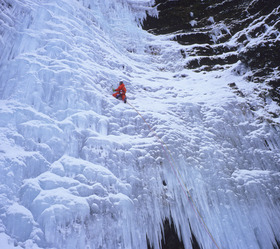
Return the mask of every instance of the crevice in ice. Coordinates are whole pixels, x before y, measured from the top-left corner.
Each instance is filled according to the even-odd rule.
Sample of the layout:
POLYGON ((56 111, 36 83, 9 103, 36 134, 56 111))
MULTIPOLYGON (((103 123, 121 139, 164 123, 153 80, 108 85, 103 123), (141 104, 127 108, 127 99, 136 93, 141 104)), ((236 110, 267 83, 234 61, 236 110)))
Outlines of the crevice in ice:
POLYGON ((280 249, 280 241, 277 240, 275 236, 275 241, 276 245, 274 245, 274 249, 280 249))
MULTIPOLYGON (((161 245, 160 249, 185 249, 185 248, 184 244, 180 235, 178 235, 178 232, 174 224, 173 218, 171 217, 172 218, 167 218, 163 221, 162 230, 162 237, 160 245, 161 245)), ((190 241, 189 246, 190 244, 192 249, 201 249, 198 242, 196 237, 192 231, 190 223, 189 224, 191 236, 190 237, 190 241)), ((148 249, 154 249, 154 246, 151 246, 150 243, 148 236, 147 237, 147 245, 148 249)))
MULTIPOLYGON (((178 234, 174 225, 173 219, 172 216, 170 220, 167 218, 163 221, 162 230, 161 249, 175 249, 173 248, 180 249, 185 249, 184 244, 181 238, 179 238, 178 234)), ((151 248, 148 238, 147 239, 148 249, 154 249, 153 245, 151 248)), ((195 241, 197 240, 195 239, 194 239, 195 241)))
POLYGON ((197 241, 196 237, 193 233, 192 228, 191 230, 191 226, 190 225, 191 237, 192 249, 202 249, 199 245, 198 241, 197 241))

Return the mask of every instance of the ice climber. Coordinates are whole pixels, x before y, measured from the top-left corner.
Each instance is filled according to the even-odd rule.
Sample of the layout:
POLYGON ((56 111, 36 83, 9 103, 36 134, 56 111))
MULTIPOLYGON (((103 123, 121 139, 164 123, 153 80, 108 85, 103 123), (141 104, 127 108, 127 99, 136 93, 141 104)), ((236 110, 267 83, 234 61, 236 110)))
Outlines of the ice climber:
POLYGON ((125 104, 126 102, 126 89, 124 84, 123 81, 120 81, 119 83, 119 87, 116 89, 113 88, 113 91, 116 92, 112 95, 116 98, 119 99, 121 98, 124 102, 125 104))

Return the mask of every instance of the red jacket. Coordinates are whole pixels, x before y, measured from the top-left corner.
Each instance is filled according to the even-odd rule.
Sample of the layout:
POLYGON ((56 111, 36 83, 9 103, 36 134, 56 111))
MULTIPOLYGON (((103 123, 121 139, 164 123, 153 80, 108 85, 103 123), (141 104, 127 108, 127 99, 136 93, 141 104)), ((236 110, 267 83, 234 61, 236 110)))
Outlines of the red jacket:
POLYGON ((125 94, 126 93, 126 89, 124 84, 123 83, 120 85, 119 86, 116 90, 115 88, 115 91, 120 93, 121 94, 125 94))

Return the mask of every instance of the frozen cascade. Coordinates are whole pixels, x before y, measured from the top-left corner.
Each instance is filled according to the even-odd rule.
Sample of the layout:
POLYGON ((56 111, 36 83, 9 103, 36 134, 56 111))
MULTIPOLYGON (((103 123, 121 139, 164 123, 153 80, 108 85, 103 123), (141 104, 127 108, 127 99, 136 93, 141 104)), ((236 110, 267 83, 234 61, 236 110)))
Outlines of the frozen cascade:
POLYGON ((168 36, 157 37, 143 31, 139 26, 147 11, 153 12, 151 0, 67 0, 54 1, 24 0, 20 1, 2 0, 0 7, 0 155, 0 248, 147 248, 147 237, 155 249, 161 248, 163 219, 172 217, 175 226, 186 248, 191 248, 191 230, 202 248, 206 249, 217 248, 198 217, 173 171, 174 167, 190 193, 195 204, 219 248, 236 249, 274 248, 280 239, 280 182, 279 125, 260 119, 243 98, 235 95, 227 85, 232 82, 238 82, 239 87, 249 90, 254 87, 232 73, 231 69, 216 72, 198 73, 185 69, 180 58, 180 45, 169 41, 168 36), (128 91, 128 101, 144 116, 145 122, 133 108, 111 97, 111 89, 121 78, 125 81, 128 91), (161 140, 150 130, 145 121, 149 124, 161 140))

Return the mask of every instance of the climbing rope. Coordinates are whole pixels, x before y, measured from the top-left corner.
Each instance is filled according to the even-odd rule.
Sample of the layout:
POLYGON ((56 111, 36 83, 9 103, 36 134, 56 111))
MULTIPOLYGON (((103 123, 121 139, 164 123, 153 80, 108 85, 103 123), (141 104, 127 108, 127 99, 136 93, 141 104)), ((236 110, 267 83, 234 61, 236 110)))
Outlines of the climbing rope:
POLYGON ((191 204, 192 207, 198 219, 202 225, 213 242, 217 249, 220 249, 218 245, 206 224, 195 203, 186 185, 183 180, 182 176, 179 171, 175 165, 176 165, 171 153, 168 147, 164 141, 158 136, 156 132, 145 119, 141 114, 133 105, 128 102, 127 102, 137 113, 143 120, 147 125, 161 144, 161 145, 167 156, 167 158, 176 177, 184 193, 191 204))

